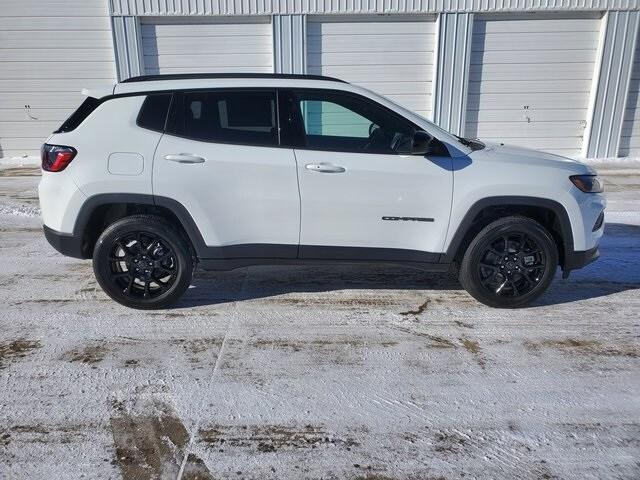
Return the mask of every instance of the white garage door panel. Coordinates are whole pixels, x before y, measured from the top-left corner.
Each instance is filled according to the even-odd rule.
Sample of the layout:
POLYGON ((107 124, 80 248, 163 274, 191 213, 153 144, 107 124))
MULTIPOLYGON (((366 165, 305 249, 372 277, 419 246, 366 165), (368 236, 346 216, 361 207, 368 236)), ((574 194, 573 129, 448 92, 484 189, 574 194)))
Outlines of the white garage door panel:
POLYGON ((307 29, 307 64, 309 73, 337 77, 376 91, 425 116, 431 116, 431 101, 433 70, 433 55, 435 43, 435 25, 433 17, 406 16, 377 17, 363 16, 329 18, 325 17, 310 18, 307 29))
POLYGON ((477 19, 474 26, 467 107, 466 135, 549 151, 573 157, 581 155, 600 32, 601 20, 591 15, 586 18, 564 18, 560 16, 536 15, 537 18, 511 17, 477 19))
MULTIPOLYGON (((471 57, 471 63, 475 65, 482 64, 504 64, 515 65, 519 64, 540 65, 546 65, 560 63, 565 63, 582 62, 586 63, 595 61, 594 54, 595 50, 564 50, 562 51, 546 50, 511 51, 506 50, 502 51, 473 51, 471 57)), ((560 43, 558 46, 562 48, 560 43)))
POLYGON ((394 83, 422 81, 431 84, 431 80, 433 71, 433 65, 404 65, 387 68, 379 65, 335 66, 313 66, 309 65, 309 73, 314 74, 321 74, 343 79, 347 81, 365 86, 369 84, 394 83), (375 74, 372 78, 372 70, 375 70, 375 74), (404 80, 398 80, 399 77, 404 80))
MULTIPOLYGON (((484 110, 480 111, 476 110, 468 112, 467 118, 467 122, 518 122, 527 120, 527 114, 519 110, 484 110)), ((579 121, 584 118, 584 112, 580 109, 576 110, 556 109, 545 109, 543 110, 537 110, 535 118, 539 122, 552 122, 579 121)))
POLYGON ((258 36, 238 36, 226 37, 222 36, 210 37, 170 37, 166 38, 156 37, 147 37, 143 36, 143 47, 145 55, 158 55, 209 54, 214 53, 232 55, 234 54, 239 55, 258 52, 262 52, 271 53, 271 48, 268 37, 258 36))
POLYGON ((523 92, 521 93, 492 93, 470 94, 468 98, 468 108, 473 109, 492 109, 498 106, 512 106, 516 109, 525 112, 522 106, 529 106, 528 113, 548 108, 556 108, 560 106, 566 109, 587 109, 588 95, 585 102, 585 97, 584 92, 568 93, 570 92, 551 92, 547 93, 529 92, 523 92))
MULTIPOLYGON (((24 108, 2 108, 0 111, 0 122, 32 122, 24 108)), ((56 109, 40 108, 37 113, 39 122, 50 122, 54 121, 57 122, 56 130, 61 123, 59 120, 59 113, 56 109)), ((4 125, 1 124, 3 129, 0 134, 6 134, 4 130, 4 125)))
POLYGON ((44 79, 40 78, 34 79, 22 79, 18 82, 6 78, 0 80, 0 92, 15 93, 26 92, 30 92, 42 90, 46 90, 58 92, 72 92, 77 93, 87 86, 87 80, 75 78, 64 78, 56 79, 50 78, 44 79))
POLYGON ((142 26, 142 36, 145 70, 147 74, 199 72, 258 72, 269 73, 273 71, 273 62, 271 32, 271 25, 266 18, 233 20, 223 23, 204 19, 194 18, 187 21, 176 22, 169 19, 147 19, 142 26))
POLYGON ((252 65, 260 65, 266 67, 270 67, 271 63, 271 53, 265 54, 247 54, 243 55, 231 54, 227 55, 223 54, 201 55, 180 55, 176 56, 170 55, 161 55, 156 58, 157 66, 161 69, 173 68, 194 69, 198 64, 211 65, 223 64, 229 67, 244 67, 252 65))
MULTIPOLYGON (((32 107, 37 106, 38 110, 49 109, 60 109, 73 110, 81 102, 83 97, 77 92, 43 92, 29 92, 27 100, 32 107)), ((25 98, 25 93, 0 92, 0 109, 22 109, 24 112, 25 98)), ((33 117, 38 117, 39 113, 31 112, 33 117)), ((0 128, 0 132, 4 131, 0 128)), ((57 115, 60 116, 60 111, 57 115)), ((62 118, 60 124, 64 118, 62 118)))
MULTIPOLYGON (((24 122, 15 121, 13 122, 8 122, 2 126, 2 134, 11 137, 23 137, 28 136, 31 132, 32 126, 29 122, 23 121, 24 122)), ((41 121, 39 125, 43 128, 51 132, 55 130, 60 126, 60 122, 43 122, 41 121)))
POLYGON ((590 79, 593 75, 595 64, 592 60, 588 62, 560 64, 556 63, 546 64, 517 64, 519 68, 513 68, 513 64, 475 64, 470 66, 470 81, 491 80, 523 81, 523 79, 535 81, 536 80, 543 80, 548 81, 557 80, 590 79))
POLYGON ((315 40, 309 44, 309 53, 333 52, 344 52, 346 48, 351 52, 376 52, 387 53, 391 51, 396 52, 411 52, 413 48, 417 48, 421 51, 433 51, 434 43, 432 38, 425 38, 425 34, 370 34, 372 35, 344 34, 338 35, 321 33, 321 35, 315 35, 311 34, 311 39, 315 40), (347 45, 344 37, 349 37, 347 45), (321 42, 317 40, 321 38, 321 42))
MULTIPOLYGON (((3 62, 0 75, 6 79, 14 79, 18 80, 29 79, 38 79, 44 77, 62 79, 72 77, 90 79, 105 79, 100 85, 111 84, 115 83, 115 78, 110 78, 114 71, 114 61, 112 57, 111 61, 97 62, 93 61, 89 62, 63 62, 63 69, 60 62, 57 63, 57 68, 46 68, 52 66, 48 63, 30 62, 3 62), (34 68, 34 63, 39 65, 34 68)), ((96 82, 87 82, 84 86, 89 87, 91 83, 98 83, 96 82)), ((80 98, 80 91, 76 99, 80 98)))
MULTIPOLYGON (((96 58, 96 54, 95 49, 59 49, 0 49, 0 62, 6 62, 15 61, 16 58, 20 58, 20 62, 57 62, 61 61, 78 62, 95 62, 96 58), (16 56, 19 51, 19 57, 16 56)), ((111 49, 106 49, 108 54, 111 49)))
POLYGON ((57 128, 83 100, 81 93, 82 88, 103 87, 115 83, 116 77, 113 43, 108 12, 108 3, 103 0, 0 0, 0 157, 9 157, 38 154, 39 147, 51 132, 57 128))
POLYGON ((82 49, 97 49, 112 50, 112 37, 110 31, 65 31, 64 23, 59 25, 52 31, 31 31, 26 27, 27 31, 10 31, 0 32, 0 45, 4 48, 24 48, 28 49, 39 48, 45 48, 49 49, 56 48, 68 48, 72 45, 82 49))
POLYGON ((521 32, 514 38, 513 32, 507 33, 495 33, 485 34, 484 43, 485 50, 520 50, 529 51, 534 47, 536 51, 545 50, 557 50, 560 44, 564 50, 571 49, 580 50, 597 48, 598 41, 598 37, 587 39, 582 38, 574 32, 567 32, 563 30, 562 32, 543 32, 535 33, 521 32))
POLYGON ((550 19, 554 21, 554 17, 562 22, 560 33, 569 32, 599 31, 601 21, 598 15, 592 15, 591 18, 581 16, 581 18, 557 18, 560 16, 556 13, 547 15, 514 15, 510 17, 509 21, 486 22, 473 29, 479 33, 485 33, 489 34, 498 33, 529 33, 544 32, 559 33, 558 24, 553 22, 549 23, 540 20, 550 19))
POLYGON ((627 102, 624 119, 622 126, 619 150, 619 155, 623 156, 640 157, 640 43, 639 41, 636 49, 627 102))
MULTIPOLYGON (((41 146, 46 138, 52 131, 48 130, 43 137, 38 136, 38 137, 31 136, 27 137, 0 137, 0 145, 2 148, 2 152, 4 156, 10 158, 14 156, 33 155, 38 155, 41 146)), ((0 129, 4 126, 0 124, 0 129)))
POLYGON ((556 80, 552 82, 540 80, 536 81, 502 81, 480 82, 478 87, 480 93, 517 93, 525 90, 532 93, 562 93, 574 90, 582 91, 591 88, 591 80, 556 80))
MULTIPOLYGON (((342 52, 324 52, 322 53, 309 53, 307 58, 309 63, 314 65, 337 66, 345 65, 376 66, 380 66, 380 52, 350 52, 346 53, 342 52)), ((410 52, 395 52, 393 56, 386 56, 386 65, 402 66, 405 65, 430 65, 424 62, 420 63, 415 63, 417 59, 414 53, 410 52)))

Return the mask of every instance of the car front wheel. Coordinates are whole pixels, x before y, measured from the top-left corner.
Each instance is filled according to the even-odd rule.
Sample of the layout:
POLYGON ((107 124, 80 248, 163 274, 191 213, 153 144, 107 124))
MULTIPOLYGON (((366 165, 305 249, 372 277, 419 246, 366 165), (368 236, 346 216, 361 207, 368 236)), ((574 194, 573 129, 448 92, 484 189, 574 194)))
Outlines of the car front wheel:
POLYGON ((558 263, 558 254, 556 245, 550 233, 539 223, 529 218, 517 216, 511 216, 496 220, 483 228, 471 242, 466 251, 460 266, 459 280, 465 289, 475 298, 486 305, 499 308, 515 308, 524 306, 539 297, 547 288, 553 279, 558 263))
POLYGON ((140 309, 155 309, 167 307, 178 299, 190 285, 194 267, 194 263, 189 246, 183 237, 170 223, 159 217, 144 215, 134 215, 120 220, 109 226, 100 236, 94 248, 93 261, 94 271, 98 282, 105 292, 114 300, 128 307, 140 309))

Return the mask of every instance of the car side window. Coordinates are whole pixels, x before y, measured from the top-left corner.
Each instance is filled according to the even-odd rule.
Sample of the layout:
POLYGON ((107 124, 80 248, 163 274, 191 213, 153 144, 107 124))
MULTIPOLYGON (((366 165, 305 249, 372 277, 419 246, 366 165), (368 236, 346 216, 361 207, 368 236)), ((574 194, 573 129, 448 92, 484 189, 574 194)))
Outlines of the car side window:
POLYGON ((137 125, 143 128, 160 132, 164 130, 165 126, 165 122, 171 99, 171 94, 151 94, 146 97, 137 118, 137 125))
POLYGON ((249 145, 278 146, 278 136, 276 96, 275 91, 241 91, 206 91, 184 92, 176 95, 167 132, 196 140, 211 142, 249 145))
POLYGON ((389 111, 374 102, 355 95, 326 91, 304 91, 296 93, 304 130, 304 146, 309 149, 363 153, 392 154, 402 150, 410 140, 415 129, 412 124, 389 111))

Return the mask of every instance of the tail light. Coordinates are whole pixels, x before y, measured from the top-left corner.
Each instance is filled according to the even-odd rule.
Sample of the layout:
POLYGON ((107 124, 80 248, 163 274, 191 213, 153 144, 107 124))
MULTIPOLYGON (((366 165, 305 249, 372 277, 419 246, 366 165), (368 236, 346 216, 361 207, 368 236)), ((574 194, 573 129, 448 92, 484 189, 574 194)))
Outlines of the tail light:
POLYGON ((59 172, 65 169, 77 154, 77 151, 73 147, 45 144, 41 147, 41 166, 44 171, 59 172))

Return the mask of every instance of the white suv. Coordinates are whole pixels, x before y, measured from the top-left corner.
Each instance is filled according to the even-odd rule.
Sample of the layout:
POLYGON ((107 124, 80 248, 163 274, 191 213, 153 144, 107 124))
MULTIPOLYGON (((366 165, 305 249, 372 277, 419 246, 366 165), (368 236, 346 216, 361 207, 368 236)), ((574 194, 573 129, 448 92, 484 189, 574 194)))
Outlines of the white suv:
POLYGON ((453 136, 424 118, 368 90, 335 79, 314 76, 255 74, 191 74, 134 77, 104 91, 86 91, 85 103, 43 144, 39 193, 46 238, 60 253, 79 258, 93 258, 94 272, 104 291, 119 303, 136 308, 162 308, 172 303, 188 288, 195 266, 221 270, 261 264, 320 262, 377 262, 398 263, 436 271, 456 270, 465 289, 478 300, 493 307, 521 307, 539 296, 549 285, 559 264, 566 274, 598 258, 598 242, 602 235, 605 202, 596 173, 582 163, 550 154, 453 136))

